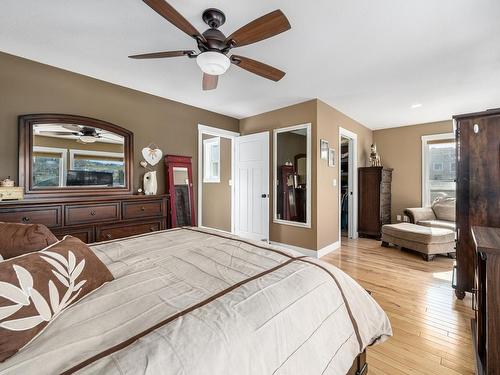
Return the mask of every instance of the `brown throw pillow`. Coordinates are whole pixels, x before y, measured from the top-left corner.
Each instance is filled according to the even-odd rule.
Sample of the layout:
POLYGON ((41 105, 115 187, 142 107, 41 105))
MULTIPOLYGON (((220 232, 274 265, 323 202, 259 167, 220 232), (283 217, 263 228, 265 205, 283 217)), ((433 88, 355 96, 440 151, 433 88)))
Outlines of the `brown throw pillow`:
POLYGON ((0 260, 12 258, 17 256, 36 251, 39 251, 52 244, 56 243, 58 240, 50 230, 45 226, 41 224, 32 224, 6 223, 0 222, 0 260))
POLYGON ((77 238, 66 236, 63 240, 41 251, 28 254, 13 259, 0 262, 0 363, 12 356, 41 332, 60 313, 86 295, 107 282, 113 280, 112 274, 87 245, 77 238))

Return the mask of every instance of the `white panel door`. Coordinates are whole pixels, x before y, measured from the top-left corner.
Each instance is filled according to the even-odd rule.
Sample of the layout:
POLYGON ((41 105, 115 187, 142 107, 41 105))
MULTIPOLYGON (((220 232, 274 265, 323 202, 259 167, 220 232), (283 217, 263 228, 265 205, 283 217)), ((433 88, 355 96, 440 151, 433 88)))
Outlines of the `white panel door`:
POLYGON ((235 234, 247 238, 255 240, 263 240, 267 241, 269 238, 269 132, 264 132, 245 136, 235 137, 235 234))

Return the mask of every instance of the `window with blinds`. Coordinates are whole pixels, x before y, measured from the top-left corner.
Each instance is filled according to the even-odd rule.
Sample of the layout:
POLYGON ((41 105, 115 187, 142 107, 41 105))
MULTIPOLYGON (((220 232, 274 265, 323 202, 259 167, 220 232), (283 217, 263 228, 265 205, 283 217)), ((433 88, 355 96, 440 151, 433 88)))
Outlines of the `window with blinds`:
POLYGON ((203 164, 204 164, 203 171, 204 171, 203 178, 203 183, 220 183, 220 137, 213 137, 215 138, 205 139, 203 142, 204 153, 203 164))
POLYGON ((430 206, 436 198, 445 197, 456 197, 456 141, 453 133, 422 136, 422 198, 424 206, 430 206))
POLYGON ((65 180, 64 176, 65 172, 66 153, 66 149, 61 149, 46 147, 40 147, 34 146, 32 155, 33 181, 32 180, 33 187, 43 188, 44 187, 60 187, 64 186, 65 180))

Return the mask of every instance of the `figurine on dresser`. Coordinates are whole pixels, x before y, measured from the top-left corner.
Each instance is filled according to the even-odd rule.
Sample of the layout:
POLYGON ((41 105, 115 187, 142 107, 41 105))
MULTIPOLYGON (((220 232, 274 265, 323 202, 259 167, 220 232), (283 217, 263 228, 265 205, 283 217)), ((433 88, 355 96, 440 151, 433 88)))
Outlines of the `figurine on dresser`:
POLYGON ((377 147, 376 144, 372 144, 371 147, 371 151, 369 161, 370 159, 370 166, 373 167, 379 167, 381 166, 381 162, 380 157, 377 151, 377 147))

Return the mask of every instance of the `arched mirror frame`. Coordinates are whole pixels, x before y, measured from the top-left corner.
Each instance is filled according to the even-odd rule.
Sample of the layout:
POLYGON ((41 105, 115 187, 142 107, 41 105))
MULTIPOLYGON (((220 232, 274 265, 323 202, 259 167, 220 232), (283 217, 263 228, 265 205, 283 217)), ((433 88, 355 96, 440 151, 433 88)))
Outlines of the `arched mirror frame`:
POLYGON ((60 114, 32 114, 28 115, 19 116, 19 186, 24 187, 26 198, 59 198, 76 196, 109 195, 132 194, 133 190, 133 133, 130 131, 119 126, 97 119, 74 115, 60 114), (102 187, 92 188, 70 187, 58 187, 42 189, 37 189, 33 187, 32 164, 33 152, 33 125, 46 123, 64 123, 85 125, 113 132, 123 137, 124 141, 125 179, 125 186, 121 187, 102 187))

